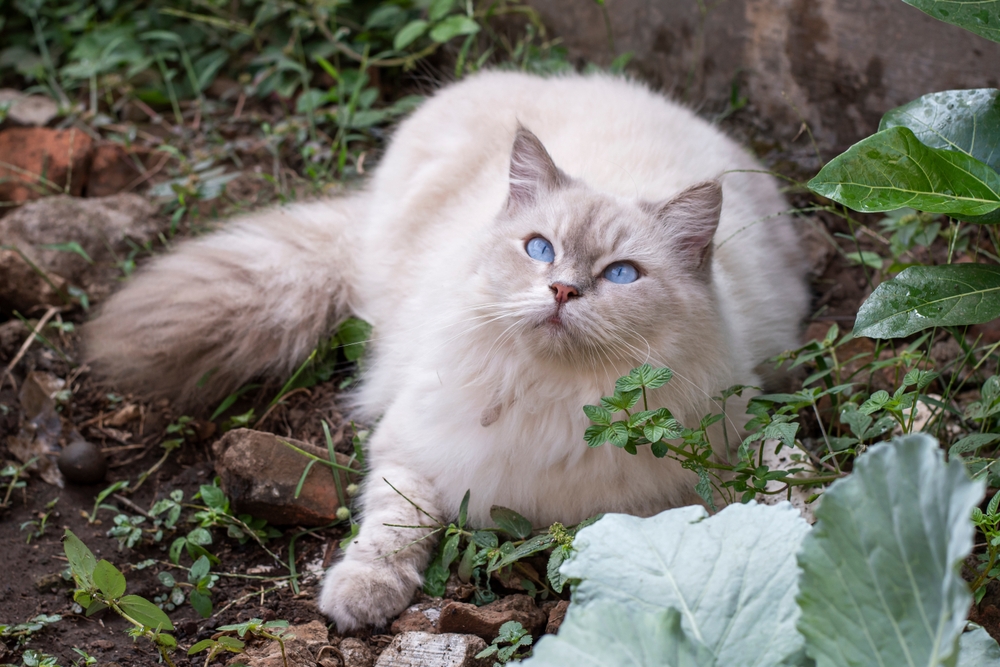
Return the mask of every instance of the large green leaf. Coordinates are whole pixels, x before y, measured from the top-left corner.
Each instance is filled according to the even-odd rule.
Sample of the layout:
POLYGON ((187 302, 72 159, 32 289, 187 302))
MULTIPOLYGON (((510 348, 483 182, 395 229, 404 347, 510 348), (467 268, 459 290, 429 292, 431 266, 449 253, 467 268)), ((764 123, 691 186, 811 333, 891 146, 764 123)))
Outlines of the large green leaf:
POLYGON ((983 484, 970 481, 960 460, 944 463, 941 449, 933 438, 919 433, 875 446, 857 460, 852 476, 833 483, 815 512, 818 522, 803 542, 798 561, 802 573, 798 600, 802 611, 797 628, 805 636, 807 651, 819 667, 867 666, 871 665, 932 667, 953 662, 972 596, 958 569, 972 549, 974 528, 968 516, 983 495, 983 484))
MULTIPOLYGON (((899 126, 908 127, 922 143, 933 148, 956 150, 967 154, 996 170, 1000 170, 1000 90, 987 88, 983 89, 954 90, 931 93, 886 113, 880 121, 879 131, 899 126)), ((1000 210, 981 216, 961 216, 965 221, 982 224, 1000 223, 1000 210)))
POLYGON ((1000 174, 964 152, 929 147, 920 142, 908 127, 891 127, 862 140, 831 161, 807 184, 810 189, 853 209, 864 212, 880 212, 909 207, 924 211, 962 216, 982 216, 1000 208, 1000 174))
MULTIPOLYGON (((655 614, 664 622, 663 611, 672 608, 680 611, 684 634, 693 642, 704 646, 720 666, 801 664, 803 641, 794 629, 798 616, 795 553, 809 526, 788 503, 772 507, 752 504, 730 506, 710 518, 701 506, 674 509, 646 519, 622 515, 608 515, 579 533, 573 546, 579 551, 560 568, 563 575, 581 580, 574 592, 574 608, 612 602, 640 613, 655 614)), ((601 634, 588 644, 594 651, 609 638, 601 634)), ((574 623, 569 616, 562 627, 576 635, 574 623)), ((564 661, 551 664, 571 664, 574 654, 566 653, 564 661)), ((592 617, 573 612, 581 623, 592 617)), ((548 639, 538 644, 540 652, 548 639)))
POLYGON ((953 264, 938 266, 917 266, 906 269, 896 277, 881 284, 862 305, 855 322, 854 335, 872 338, 891 338, 902 337, 935 326, 954 326, 987 322, 1000 316, 1000 267, 982 264, 953 264))
POLYGON ((639 610, 632 606, 611 601, 602 601, 585 606, 575 603, 571 606, 557 636, 545 635, 534 650, 532 657, 523 663, 528 667, 565 667, 570 664, 579 667, 712 667, 718 663, 709 650, 686 635, 681 627, 681 612, 675 609, 666 609, 651 613, 639 610))
POLYGON ((902 0, 907 3, 942 21, 956 25, 996 42, 1000 42, 1000 0, 902 0))
POLYGON ((879 131, 901 126, 911 129, 919 141, 927 146, 964 152, 996 170, 1000 170, 1000 90, 988 88, 980 89, 942 91, 925 95, 886 113, 881 119, 879 131))
POLYGON ((959 639, 960 649, 958 667, 995 667, 1000 666, 1000 645, 981 627, 970 624, 972 629, 963 633, 959 639))

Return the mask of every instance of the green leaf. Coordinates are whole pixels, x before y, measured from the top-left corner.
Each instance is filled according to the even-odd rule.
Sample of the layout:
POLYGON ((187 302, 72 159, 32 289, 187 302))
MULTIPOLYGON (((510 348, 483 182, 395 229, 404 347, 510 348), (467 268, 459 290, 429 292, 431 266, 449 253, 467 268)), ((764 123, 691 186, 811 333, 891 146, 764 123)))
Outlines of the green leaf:
POLYGON ((394 50, 403 50, 426 32, 429 24, 426 20, 413 20, 396 33, 393 43, 394 50))
POLYGON ((855 324, 854 335, 872 338, 899 338, 935 326, 954 326, 985 323, 1000 316, 1000 267, 982 264, 953 264, 937 266, 916 266, 907 269, 893 279, 883 282, 861 306, 855 324))
POLYGON ((212 539, 211 534, 207 529, 198 527, 189 532, 186 538, 187 542, 196 545, 204 546, 205 545, 212 544, 212 539))
MULTIPOLYGON (((356 361, 363 356, 367 342, 371 336, 372 326, 367 322, 358 318, 351 317, 344 321, 338 329, 337 336, 342 347, 345 358, 349 361, 356 361)), ((355 124, 359 123, 357 114, 354 119, 355 124)))
POLYGON ((428 17, 430 21, 435 22, 445 17, 453 8, 456 0, 433 0, 430 5, 428 11, 428 17))
POLYGON ((490 516, 496 525, 505 533, 513 537, 520 539, 526 539, 530 534, 532 530, 532 525, 528 520, 518 513, 510 509, 496 505, 491 507, 490 516))
POLYGON ((94 262, 89 255, 78 242, 73 241, 71 242, 39 245, 42 248, 73 253, 78 255, 84 259, 87 263, 93 265, 94 262))
POLYGON ((949 449, 949 457, 954 457, 963 454, 974 452, 986 445, 991 444, 1000 440, 1000 434, 986 433, 975 433, 964 437, 955 442, 949 449))
POLYGON ((192 607, 204 618, 209 618, 211 615, 213 606, 209 595, 197 590, 192 590, 190 594, 189 601, 192 607))
POLYGON ((442 544, 441 555, 442 566, 448 568, 457 559, 459 552, 459 543, 461 535, 458 532, 445 539, 442 544))
POLYGON ((92 551, 67 528, 63 539, 64 551, 70 564, 73 576, 78 580, 82 587, 90 589, 95 587, 93 576, 97 561, 92 551))
POLYGON ((447 18, 440 22, 431 30, 430 35, 431 39, 436 42, 441 43, 447 42, 457 36, 475 34, 480 31, 480 27, 476 21, 464 15, 455 15, 447 18))
POLYGON ((984 667, 990 665, 1000 665, 1000 645, 980 626, 970 623, 969 628, 959 638, 960 652, 957 667, 984 667))
POLYGON ((221 511, 225 511, 227 504, 227 500, 225 495, 221 489, 212 485, 202 485, 200 488, 200 494, 201 498, 209 508, 221 511))
POLYGON ((103 593, 106 598, 112 599, 116 599, 120 597, 124 594, 126 587, 126 581, 124 575, 112 564, 108 561, 103 559, 96 564, 93 574, 93 580, 98 589, 103 593))
POLYGON ((470 543, 466 548, 459 563, 457 574, 460 580, 464 583, 468 583, 471 579, 475 566, 475 561, 477 553, 476 544, 470 543))
POLYGON ((199 652, 203 651, 212 647, 216 644, 216 640, 212 639, 205 639, 198 642, 191 646, 189 650, 187 651, 187 655, 192 655, 199 652))
POLYGON ((881 119, 879 131, 901 126, 911 129, 918 140, 929 147, 963 152, 996 170, 1000 170, 1000 89, 981 89, 941 91, 925 95, 886 113, 881 119))
POLYGON ((610 425, 612 418, 612 413, 604 407, 591 405, 584 405, 583 410, 590 421, 601 426, 606 426, 610 425))
POLYGON ((995 42, 1000 42, 1000 0, 902 0, 937 19, 963 28, 995 42))
POLYGON ((600 398, 602 405, 613 413, 616 412, 631 409, 638 401, 641 396, 641 389, 627 390, 616 389, 613 396, 600 398))
POLYGON ((928 147, 920 142, 908 127, 891 127, 862 140, 828 163, 807 185, 813 191, 858 211, 867 212, 884 212, 909 207, 924 211, 961 216, 984 215, 1000 208, 1000 173, 965 153, 928 147))
POLYGON ((123 611, 136 621, 154 630, 173 630, 174 628, 169 618, 160 608, 142 597, 135 595, 129 595, 121 598, 119 605, 123 611))
POLYGON ((628 437, 629 433, 627 425, 624 421, 616 421, 606 428, 605 433, 607 440, 617 447, 626 447, 628 444, 628 437))
MULTIPOLYGON (((522 663, 526 667, 589 667, 709 667, 725 664, 715 659, 711 651, 682 629, 682 612, 670 607, 647 614, 623 602, 607 600, 582 607, 574 601, 557 635, 545 635, 533 650, 532 657, 522 663)), ((750 664, 750 660, 742 660, 735 664, 750 664)))
POLYGON ((621 391, 631 391, 643 388, 652 389, 659 388, 671 380, 673 376, 671 369, 665 367, 655 368, 648 364, 644 364, 634 369, 626 376, 619 378, 616 382, 616 390, 621 391))
POLYGON ((191 566, 188 579, 189 582, 196 583, 208 574, 210 570, 210 561, 206 556, 202 555, 191 566))
MULTIPOLYGON (((709 518, 704 507, 694 506, 669 510, 649 519, 613 514, 578 532, 574 542, 575 555, 559 569, 563 575, 581 580, 574 592, 572 610, 600 602, 615 602, 643 616, 663 613, 669 608, 681 609, 683 633, 701 642, 716 656, 717 665, 776 665, 788 663, 801 654, 802 638, 794 631, 799 612, 794 600, 798 589, 795 553, 809 526, 789 503, 766 507, 752 503, 731 505, 709 518)), ((615 616, 605 615, 605 622, 612 623, 615 616)))
POLYGON ((710 479, 706 469, 702 466, 699 466, 696 471, 700 480, 695 484, 695 491, 708 507, 711 511, 716 512, 718 511, 714 501, 712 488, 710 479))
POLYGON ((565 546, 557 546, 552 552, 548 560, 546 572, 549 581, 553 589, 557 593, 561 593, 568 578, 559 571, 562 564, 568 557, 572 553, 570 548, 565 546))
POLYGON ((832 484, 815 513, 819 522, 805 539, 797 561, 802 571, 798 601, 803 613, 797 627, 806 639, 807 651, 820 667, 847 665, 946 665, 956 649, 972 597, 958 567, 972 548, 974 528, 968 517, 983 494, 983 484, 970 481, 960 461, 943 464, 943 454, 933 437, 917 434, 874 446, 856 460, 853 475, 832 484))
POLYGON ((435 558, 427 569, 424 574, 424 580, 423 592, 429 596, 434 597, 442 597, 446 589, 446 583, 450 573, 448 568, 444 567, 439 558, 435 558))
POLYGON ((787 447, 792 448, 795 443, 795 438, 799 425, 798 423, 780 423, 777 422, 767 425, 763 430, 764 438, 778 440, 787 447))
POLYGON ((506 555, 495 564, 489 568, 489 571, 496 570, 526 557, 545 550, 553 544, 554 538, 549 534, 542 534, 531 538, 515 548, 514 551, 506 555))
POLYGON ((469 503, 471 494, 471 489, 466 491, 461 502, 459 511, 458 522, 458 526, 459 530, 463 530, 467 521, 469 503))
POLYGON ((475 531, 472 535, 472 541, 479 546, 485 548, 496 548, 498 544, 498 539, 496 533, 489 531, 475 531))

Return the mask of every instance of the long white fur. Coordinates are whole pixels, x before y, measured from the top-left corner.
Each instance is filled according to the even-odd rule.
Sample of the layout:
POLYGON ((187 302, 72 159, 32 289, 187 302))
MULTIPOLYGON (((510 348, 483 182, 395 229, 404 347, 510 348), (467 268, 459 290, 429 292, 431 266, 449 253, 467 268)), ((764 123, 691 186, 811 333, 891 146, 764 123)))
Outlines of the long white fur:
MULTIPOLYGON (((756 364, 795 345, 807 300, 802 259, 784 200, 770 176, 732 171, 761 169, 737 144, 687 110, 634 82, 605 76, 540 78, 522 73, 484 73, 443 89, 402 124, 364 194, 264 214, 158 260, 105 306, 89 335, 95 361, 109 374, 151 385, 171 358, 190 360, 190 381, 171 380, 166 393, 193 392, 196 379, 215 367, 210 392, 218 394, 259 373, 283 374, 300 362, 319 335, 351 311, 374 324, 375 337, 356 402, 361 415, 379 421, 369 442, 369 471, 361 497, 361 533, 326 578, 318 604, 341 630, 383 623, 406 607, 431 556, 432 539, 409 544, 429 531, 385 525, 427 525, 454 517, 465 490, 471 489, 470 522, 488 527, 491 504, 513 507, 538 525, 576 522, 601 511, 647 514, 696 500, 690 475, 671 461, 585 445, 583 406, 612 391, 615 377, 644 362, 671 366, 679 376, 650 398, 690 425, 715 408, 710 398, 732 383, 757 384, 756 364), (519 125, 535 134, 566 177, 522 211, 507 207, 511 150, 519 125), (712 202, 712 186, 664 204, 690 186, 721 177, 723 204, 710 271, 699 277, 675 241, 687 219, 712 202), (554 332, 543 324, 554 307, 549 282, 552 278, 586 281, 584 296, 565 304, 565 328, 554 332), (617 259, 633 259, 649 272, 632 286, 601 283, 601 267, 617 259), (543 266, 523 254, 524 231, 544 234, 556 245, 557 263, 543 266), (584 214, 600 220, 585 234, 574 229, 584 214), (571 241, 584 248, 571 260, 571 241), (665 205, 662 221, 649 211, 665 205)), ((728 410, 739 428, 739 405, 728 410)))

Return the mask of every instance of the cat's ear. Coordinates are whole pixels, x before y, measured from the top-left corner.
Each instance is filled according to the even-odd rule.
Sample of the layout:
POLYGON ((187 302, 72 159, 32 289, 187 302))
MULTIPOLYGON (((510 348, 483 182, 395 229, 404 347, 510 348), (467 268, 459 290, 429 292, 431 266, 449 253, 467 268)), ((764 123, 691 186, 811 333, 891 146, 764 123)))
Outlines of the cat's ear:
POLYGON ((510 163, 508 208, 511 209, 532 204, 536 201, 542 192, 558 188, 568 182, 568 177, 558 169, 539 139, 530 131, 519 125, 512 149, 510 163))
POLYGON ((695 270, 706 269, 710 263, 714 236, 719 222, 723 197, 721 184, 716 180, 709 180, 691 186, 667 201, 654 205, 655 215, 663 224, 669 235, 670 244, 695 270))

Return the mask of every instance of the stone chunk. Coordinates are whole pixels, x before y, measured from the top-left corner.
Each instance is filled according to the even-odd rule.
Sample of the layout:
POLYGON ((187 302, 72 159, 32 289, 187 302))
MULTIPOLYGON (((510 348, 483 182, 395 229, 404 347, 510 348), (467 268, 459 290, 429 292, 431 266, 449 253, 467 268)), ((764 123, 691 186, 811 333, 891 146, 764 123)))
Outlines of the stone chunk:
POLYGON ((93 141, 89 135, 75 128, 60 130, 36 127, 13 127, 0 132, 0 155, 4 164, 0 165, 0 200, 21 203, 66 190, 67 186, 71 194, 80 195, 87 178, 90 154, 93 141))
POLYGON ((10 104, 6 115, 8 120, 19 125, 34 126, 45 126, 59 114, 59 105, 51 98, 41 95, 27 95, 15 89, 0 89, 0 105, 10 104))
POLYGON ((539 636, 548 619, 546 613, 537 607, 533 599, 526 595, 511 595, 481 607, 461 602, 450 602, 442 608, 438 626, 439 631, 443 633, 454 633, 473 634, 491 642, 499 633, 500 626, 509 621, 518 621, 532 636, 539 636))
MULTIPOLYGON (((288 667, 314 667, 316 663, 316 656, 324 646, 329 645, 327 628, 323 622, 317 620, 306 624, 291 626, 283 635, 284 646, 288 667)), ((263 644, 249 646, 245 652, 234 657, 228 664, 231 665, 244 664, 250 667, 286 667, 279 642, 271 640, 263 644)))
POLYGON ((46 272, 38 266, 32 267, 30 259, 15 250, 0 250, 0 310, 11 312, 15 310, 27 316, 37 306, 53 306, 63 304, 68 295, 65 291, 65 282, 61 277, 46 272))
POLYGON ((392 634, 415 631, 433 633, 438 633, 438 624, 441 614, 441 609, 448 601, 441 599, 433 599, 433 600, 417 603, 406 609, 392 624, 390 629, 392 634))
POLYGON ((421 632, 407 632, 396 636, 380 655, 374 667, 485 667, 491 663, 488 659, 477 660, 474 656, 486 648, 486 643, 478 637, 458 634, 433 634, 421 632))
POLYGON ((27 204, 0 219, 0 237, 5 245, 14 245, 45 271, 53 273, 71 282, 83 284, 92 271, 103 263, 110 264, 114 258, 113 251, 124 255, 128 250, 127 238, 140 245, 155 238, 157 233, 153 206, 140 195, 123 193, 112 197, 85 199, 60 195, 27 204), (91 261, 66 246, 72 243, 77 244, 91 261))
MULTIPOLYGON (((299 498, 295 498, 295 491, 310 459, 291 448, 285 442, 326 460, 328 456, 326 449, 300 441, 278 437, 274 434, 246 429, 236 429, 228 432, 216 445, 216 471, 221 477, 223 489, 230 498, 237 513, 247 513, 275 525, 323 526, 335 520, 339 502, 332 468, 319 463, 313 465, 302 487, 299 498)), ((343 488, 353 481, 354 477, 338 471, 343 488)), ((337 463, 348 466, 349 458, 337 452, 337 463)))
POLYGON ((549 611, 545 631, 548 634, 556 634, 564 619, 568 610, 570 602, 565 600, 561 600, 549 611))
POLYGON ((373 654, 366 644, 361 640, 354 638, 343 638, 339 644, 338 649, 343 660, 343 667, 372 667, 375 661, 373 654))

